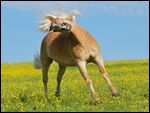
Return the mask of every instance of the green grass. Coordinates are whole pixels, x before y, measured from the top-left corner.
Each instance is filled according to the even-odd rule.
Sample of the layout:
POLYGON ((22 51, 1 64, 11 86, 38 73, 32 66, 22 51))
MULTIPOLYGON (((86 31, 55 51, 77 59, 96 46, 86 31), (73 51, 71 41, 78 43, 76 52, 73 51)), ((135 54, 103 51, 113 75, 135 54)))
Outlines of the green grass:
POLYGON ((130 60, 128 61, 114 61, 105 63, 106 69, 110 75, 110 79, 120 92, 121 95, 118 97, 112 97, 110 92, 108 86, 102 76, 99 72, 97 68, 94 64, 89 64, 87 66, 89 74, 93 80, 95 90, 100 98, 101 103, 96 105, 90 104, 90 95, 89 90, 77 67, 68 67, 64 76, 61 83, 61 94, 60 98, 55 97, 56 81, 56 76, 58 69, 58 64, 52 64, 49 71, 48 92, 48 99, 45 98, 43 94, 43 90, 42 75, 41 70, 34 69, 32 63, 28 62, 23 63, 1 64, 1 111, 130 111, 135 112, 133 111, 149 112, 149 60, 130 60))

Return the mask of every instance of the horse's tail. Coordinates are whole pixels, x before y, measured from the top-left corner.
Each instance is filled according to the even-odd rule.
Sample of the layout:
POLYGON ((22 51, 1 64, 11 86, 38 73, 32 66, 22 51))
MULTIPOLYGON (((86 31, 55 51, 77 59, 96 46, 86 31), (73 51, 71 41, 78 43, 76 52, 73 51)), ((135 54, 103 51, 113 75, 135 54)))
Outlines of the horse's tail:
POLYGON ((41 69, 41 65, 40 56, 37 52, 37 54, 34 54, 34 58, 33 63, 35 69, 41 69))

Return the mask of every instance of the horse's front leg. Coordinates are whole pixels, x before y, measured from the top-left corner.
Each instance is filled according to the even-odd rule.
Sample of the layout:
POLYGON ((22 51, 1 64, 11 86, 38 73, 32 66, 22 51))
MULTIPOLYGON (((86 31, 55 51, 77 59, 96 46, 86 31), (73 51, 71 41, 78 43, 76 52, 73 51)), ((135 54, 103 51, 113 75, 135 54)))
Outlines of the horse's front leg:
POLYGON ((56 92, 56 96, 60 96, 60 83, 62 79, 63 74, 65 73, 66 67, 67 66, 63 66, 59 64, 59 70, 57 76, 57 83, 56 92))
POLYGON ((86 62, 84 61, 79 60, 78 59, 77 64, 81 73, 83 77, 86 81, 91 93, 92 102, 95 104, 99 102, 99 99, 97 95, 93 86, 93 84, 92 80, 89 76, 87 72, 86 66, 86 62))
POLYGON ((53 60, 49 58, 46 58, 42 56, 41 60, 42 70, 43 76, 44 90, 44 94, 47 98, 47 87, 48 77, 48 73, 49 67, 53 60))
POLYGON ((119 96, 120 95, 116 88, 115 87, 112 83, 105 68, 103 60, 101 56, 97 56, 95 59, 95 62, 98 67, 100 72, 101 72, 104 79, 105 79, 109 86, 109 88, 112 94, 112 96, 119 96))

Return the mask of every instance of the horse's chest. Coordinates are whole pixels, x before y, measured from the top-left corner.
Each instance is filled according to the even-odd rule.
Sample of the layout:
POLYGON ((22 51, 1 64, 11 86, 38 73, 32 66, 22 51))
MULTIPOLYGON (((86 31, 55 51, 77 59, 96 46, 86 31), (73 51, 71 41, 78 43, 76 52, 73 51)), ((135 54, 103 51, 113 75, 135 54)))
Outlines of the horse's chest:
POLYGON ((75 45, 77 46, 72 47, 72 54, 74 58, 76 58, 84 60, 88 59, 90 55, 89 52, 88 48, 85 46, 79 45, 75 45))
POLYGON ((56 47, 57 46, 52 46, 48 47, 47 52, 49 57, 51 58, 60 64, 65 65, 75 65, 75 61, 71 54, 70 55, 69 48, 68 47, 60 45, 58 48, 58 46, 56 47))

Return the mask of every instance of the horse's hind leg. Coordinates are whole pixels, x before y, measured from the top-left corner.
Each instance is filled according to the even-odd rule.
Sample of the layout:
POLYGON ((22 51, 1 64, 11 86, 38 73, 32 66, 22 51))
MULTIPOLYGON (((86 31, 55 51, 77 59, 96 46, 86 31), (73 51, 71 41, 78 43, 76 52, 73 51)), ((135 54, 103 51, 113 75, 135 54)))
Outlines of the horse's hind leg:
POLYGON ((77 60, 77 64, 81 73, 83 77, 86 81, 91 93, 92 102, 95 104, 99 102, 99 99, 97 95, 93 86, 93 84, 92 80, 89 76, 87 72, 86 66, 86 62, 84 61, 79 60, 78 62, 77 60))
POLYGON ((43 80, 44 86, 44 95, 47 96, 47 87, 48 75, 48 71, 49 67, 53 60, 51 58, 48 58, 44 59, 41 61, 42 67, 43 80))
POLYGON ((66 68, 67 67, 59 64, 59 70, 57 76, 57 83, 56 92, 56 96, 60 96, 60 83, 62 79, 63 74, 65 73, 66 68))
POLYGON ((102 74, 103 78, 105 79, 109 86, 109 88, 112 94, 112 96, 119 96, 119 93, 113 85, 112 82, 111 82, 107 72, 105 68, 103 60, 101 56, 97 56, 95 59, 95 62, 99 69, 102 74))

